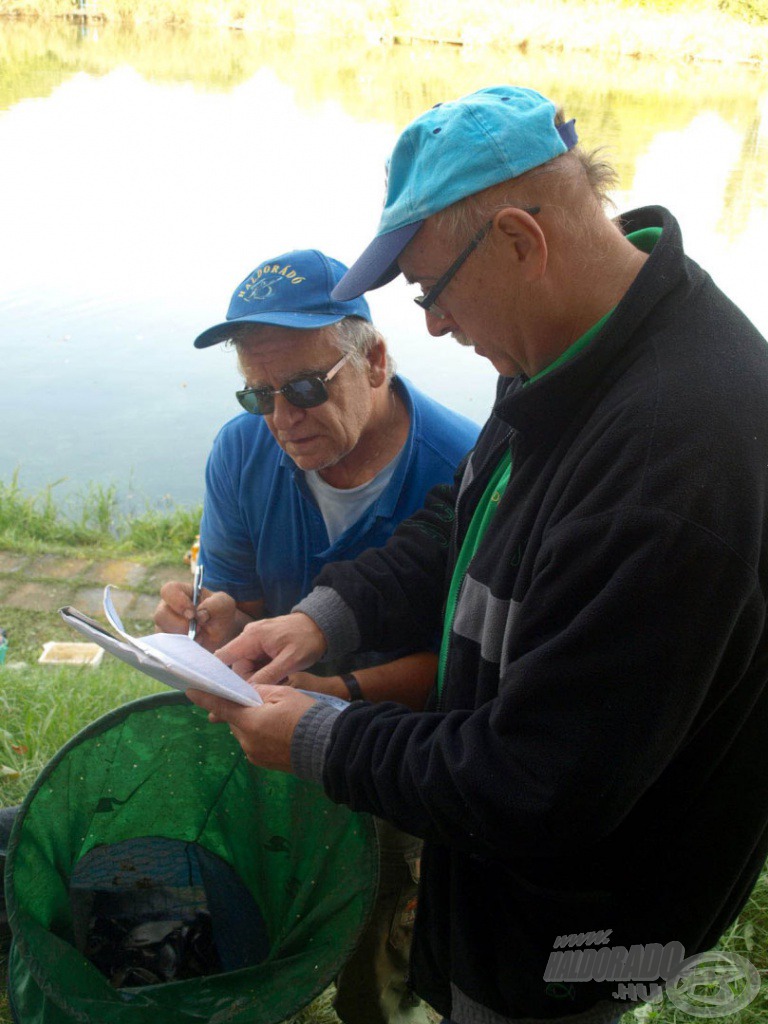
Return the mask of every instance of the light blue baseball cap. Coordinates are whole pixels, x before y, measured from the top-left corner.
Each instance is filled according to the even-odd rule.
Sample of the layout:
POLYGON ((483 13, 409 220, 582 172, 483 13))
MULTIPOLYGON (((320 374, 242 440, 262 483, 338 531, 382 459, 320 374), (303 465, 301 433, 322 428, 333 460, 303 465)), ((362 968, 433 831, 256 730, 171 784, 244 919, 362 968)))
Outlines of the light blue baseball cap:
POLYGON ((350 301, 333 298, 331 292, 347 271, 346 265, 315 249, 290 251, 261 263, 235 288, 224 322, 211 327, 198 336, 194 342, 196 348, 205 348, 232 338, 237 332, 239 326, 249 324, 265 324, 297 329, 314 329, 326 327, 349 316, 355 316, 370 322, 372 317, 365 299, 357 297, 350 301))
POLYGON ((427 218, 468 196, 518 176, 572 149, 578 143, 573 120, 556 126, 555 122, 556 105, 534 90, 509 85, 483 89, 456 100, 439 104, 416 119, 401 133, 389 161, 386 199, 376 236, 331 293, 335 299, 347 300, 388 283, 400 273, 396 260, 427 218))

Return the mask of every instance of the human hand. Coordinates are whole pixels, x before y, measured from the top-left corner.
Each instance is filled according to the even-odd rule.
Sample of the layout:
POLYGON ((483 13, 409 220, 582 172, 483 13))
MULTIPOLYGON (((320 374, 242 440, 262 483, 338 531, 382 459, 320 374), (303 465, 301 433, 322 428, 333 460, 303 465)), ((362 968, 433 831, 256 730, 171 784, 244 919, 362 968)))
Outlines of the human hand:
POLYGON ((187 696, 194 704, 207 710, 209 721, 213 723, 227 723, 233 735, 241 746, 248 760, 255 765, 274 770, 291 771, 290 751, 294 731, 299 720, 314 703, 314 699, 287 686, 259 686, 258 691, 265 703, 255 707, 246 707, 225 699, 198 690, 187 690, 187 696))
POLYGON ((326 694, 346 700, 350 700, 350 692, 340 676, 321 677, 308 672, 293 672, 286 680, 286 684, 291 687, 308 691, 326 694))
POLYGON ((170 633, 186 633, 193 616, 197 621, 196 641, 209 651, 214 651, 233 638, 238 633, 237 605, 231 596, 222 591, 216 592, 201 588, 197 609, 193 606, 192 595, 193 589, 192 584, 172 581, 163 585, 160 592, 161 600, 154 614, 154 623, 159 631, 170 633))
POLYGON ((313 620, 303 613, 297 612, 287 615, 249 623, 237 637, 215 652, 217 656, 253 685, 273 685, 281 682, 294 671, 301 670, 316 662, 324 653, 327 647, 325 636, 313 620))

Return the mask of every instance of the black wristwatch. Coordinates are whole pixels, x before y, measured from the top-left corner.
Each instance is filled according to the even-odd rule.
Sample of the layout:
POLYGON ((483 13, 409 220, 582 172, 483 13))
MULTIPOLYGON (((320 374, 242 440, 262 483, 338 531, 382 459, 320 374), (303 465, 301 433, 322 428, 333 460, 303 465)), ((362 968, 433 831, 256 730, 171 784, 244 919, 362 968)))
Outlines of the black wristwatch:
POLYGON ((360 700, 365 700, 359 682, 353 673, 346 673, 341 676, 343 682, 346 686, 349 692, 351 701, 360 700))

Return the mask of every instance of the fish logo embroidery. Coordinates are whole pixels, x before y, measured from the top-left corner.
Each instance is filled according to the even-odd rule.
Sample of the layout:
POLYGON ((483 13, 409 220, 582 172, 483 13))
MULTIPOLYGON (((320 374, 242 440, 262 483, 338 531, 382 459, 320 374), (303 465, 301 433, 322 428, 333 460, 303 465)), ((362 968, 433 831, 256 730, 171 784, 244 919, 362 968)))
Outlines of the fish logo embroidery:
MULTIPOLYGON (((250 290, 244 297, 244 301, 249 302, 255 300, 266 300, 275 293, 275 288, 271 282, 262 279, 250 289, 250 290)), ((285 279, 277 278, 277 281, 285 279)))

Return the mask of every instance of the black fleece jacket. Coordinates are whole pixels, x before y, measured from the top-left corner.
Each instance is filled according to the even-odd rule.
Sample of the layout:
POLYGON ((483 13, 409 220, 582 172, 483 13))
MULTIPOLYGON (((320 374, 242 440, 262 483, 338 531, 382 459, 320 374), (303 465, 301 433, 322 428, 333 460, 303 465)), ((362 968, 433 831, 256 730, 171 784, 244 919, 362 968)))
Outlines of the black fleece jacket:
MULTIPOLYGON (((426 840, 412 963, 414 988, 442 1013, 472 1017, 463 1007, 484 1007, 503 1018, 556 1017, 583 1010, 616 990, 616 982, 574 982, 567 1000, 544 976, 554 942, 561 935, 611 929, 610 946, 679 942, 688 956, 711 947, 742 906, 768 853, 768 646, 766 635, 768 464, 768 346, 753 326, 684 252, 678 225, 667 211, 654 206, 624 216, 625 231, 661 225, 662 234, 641 272, 600 333, 575 357, 523 388, 521 378, 500 380, 496 405, 454 493, 434 491, 423 513, 404 523, 384 548, 324 570, 306 604, 334 646, 395 647, 429 636, 440 620, 452 564, 477 501, 505 449, 513 450, 510 484, 461 585, 442 694, 420 715, 393 704, 357 704, 338 715, 323 746, 322 779, 330 798, 386 818, 426 840)), ((311 713, 302 726, 304 742, 314 727, 311 713)))

